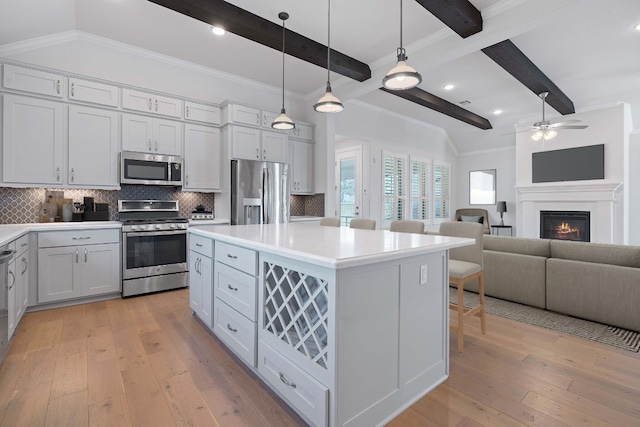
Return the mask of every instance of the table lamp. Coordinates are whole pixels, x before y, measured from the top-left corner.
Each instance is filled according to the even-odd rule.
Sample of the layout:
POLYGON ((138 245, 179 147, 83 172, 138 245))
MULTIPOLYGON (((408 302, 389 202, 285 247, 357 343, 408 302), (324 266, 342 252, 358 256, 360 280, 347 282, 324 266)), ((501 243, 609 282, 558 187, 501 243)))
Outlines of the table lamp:
POLYGON ((503 213, 508 211, 507 210, 506 201, 498 201, 497 204, 497 212, 499 212, 501 221, 500 222, 500 226, 504 226, 503 217, 503 213))

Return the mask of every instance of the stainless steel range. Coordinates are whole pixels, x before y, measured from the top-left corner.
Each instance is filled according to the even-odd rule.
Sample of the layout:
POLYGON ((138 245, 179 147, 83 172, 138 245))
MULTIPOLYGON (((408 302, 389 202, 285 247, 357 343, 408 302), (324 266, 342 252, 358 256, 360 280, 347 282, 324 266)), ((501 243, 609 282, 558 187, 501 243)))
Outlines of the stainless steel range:
POLYGON ((187 240, 188 219, 179 217, 178 201, 146 200, 118 200, 118 206, 119 218, 123 225, 122 231, 123 235, 123 280, 122 293, 123 297, 171 289, 186 287, 188 283, 187 240))

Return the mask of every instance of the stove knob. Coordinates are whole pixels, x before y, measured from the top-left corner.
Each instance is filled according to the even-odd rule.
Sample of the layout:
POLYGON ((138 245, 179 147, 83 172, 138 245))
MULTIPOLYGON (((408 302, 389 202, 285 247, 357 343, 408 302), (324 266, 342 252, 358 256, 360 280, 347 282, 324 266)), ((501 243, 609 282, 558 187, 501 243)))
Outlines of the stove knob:
POLYGON ((180 228, 185 229, 187 228, 187 225, 185 224, 180 224, 180 228))
POLYGON ((155 228, 158 230, 159 230, 163 227, 159 224, 158 224, 154 226, 156 227, 155 228))
POLYGON ((138 226, 134 225, 132 227, 131 225, 131 230, 137 230, 138 228, 138 226))
POLYGON ((146 228, 146 226, 144 225, 140 225, 139 228, 141 230, 145 230, 146 228))
POLYGON ((173 229, 177 228, 176 227, 176 224, 170 224, 170 228, 173 229))

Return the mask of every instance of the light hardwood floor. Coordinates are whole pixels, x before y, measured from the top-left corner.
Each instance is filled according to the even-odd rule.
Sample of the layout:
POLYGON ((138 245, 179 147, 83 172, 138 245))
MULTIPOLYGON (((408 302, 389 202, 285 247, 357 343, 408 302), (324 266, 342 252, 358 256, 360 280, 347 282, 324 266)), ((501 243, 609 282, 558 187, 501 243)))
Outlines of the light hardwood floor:
MULTIPOLYGON (((188 306, 188 290, 179 290, 121 300, 114 300, 26 314, 0 371, 0 426, 212 426, 296 426, 305 424, 251 373, 242 366, 192 314, 188 306)), ((510 426, 532 425, 557 426, 640 426, 640 356, 528 325, 487 315, 487 335, 480 334, 478 318, 466 322, 465 352, 460 354, 455 349, 455 333, 451 334, 450 378, 390 423, 394 427, 417 426, 510 426)))

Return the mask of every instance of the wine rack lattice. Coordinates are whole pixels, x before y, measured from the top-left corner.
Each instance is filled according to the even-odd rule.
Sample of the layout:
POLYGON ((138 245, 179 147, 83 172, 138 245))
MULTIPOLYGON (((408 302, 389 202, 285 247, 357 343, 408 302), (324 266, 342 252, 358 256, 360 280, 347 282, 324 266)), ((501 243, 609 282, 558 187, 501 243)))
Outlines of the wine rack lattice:
POLYGON ((328 292, 328 282, 324 280, 265 261, 264 267, 265 275, 265 290, 264 329, 274 335, 323 368, 327 370, 328 292))

